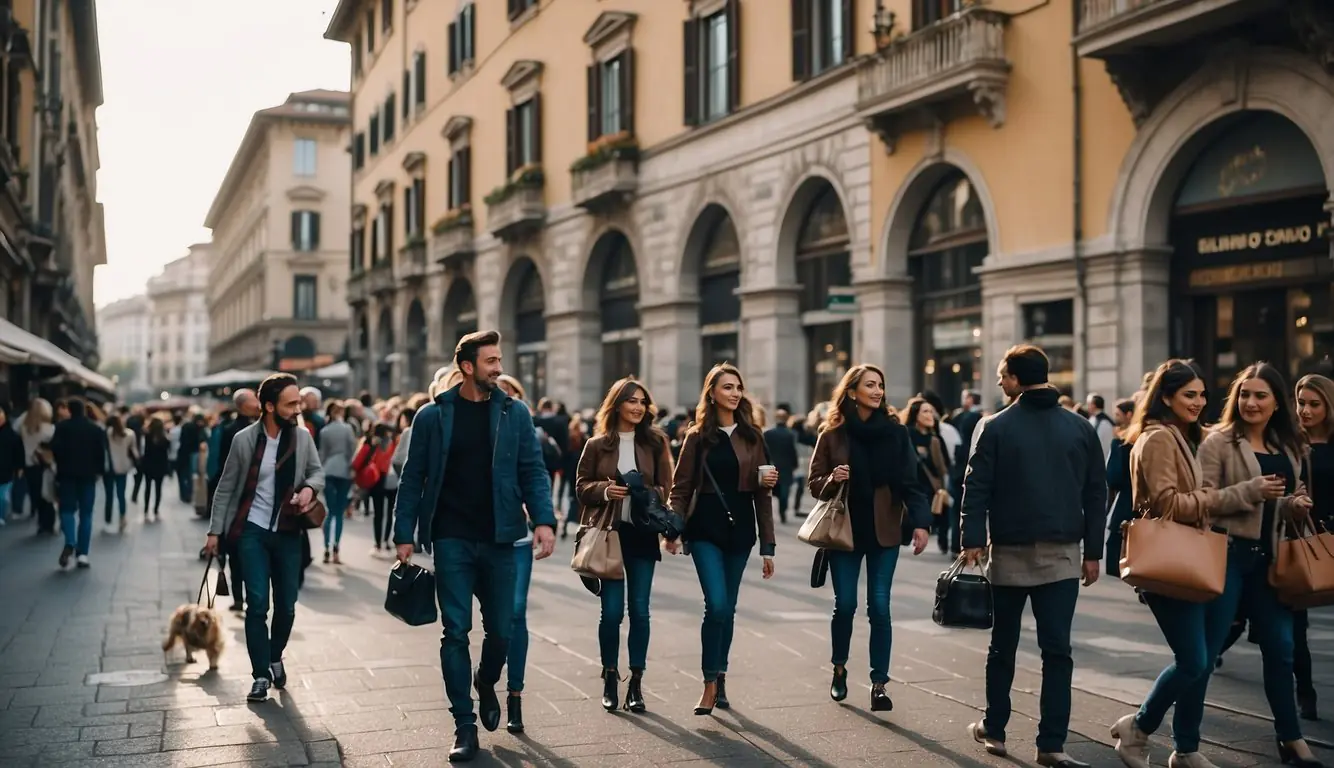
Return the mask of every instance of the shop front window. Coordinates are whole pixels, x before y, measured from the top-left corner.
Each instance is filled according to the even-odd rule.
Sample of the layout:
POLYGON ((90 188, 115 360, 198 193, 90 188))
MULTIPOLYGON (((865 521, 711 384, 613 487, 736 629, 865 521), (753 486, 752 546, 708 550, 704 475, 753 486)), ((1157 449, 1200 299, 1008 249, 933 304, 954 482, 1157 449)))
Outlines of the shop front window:
POLYGON ((841 200, 832 186, 825 184, 814 197, 799 234, 796 258, 797 279, 800 285, 799 304, 807 344, 808 396, 812 403, 826 400, 851 364, 852 342, 852 323, 846 316, 855 309, 851 283, 850 238, 841 200))
POLYGON ((975 270, 981 266, 989 248, 982 206, 968 178, 960 171, 954 170, 940 182, 920 213, 910 240, 909 267, 913 283, 916 337, 917 389, 935 391, 950 409, 960 406, 962 390, 981 388, 982 332, 981 285, 975 270))
POLYGON ((531 401, 535 402, 546 394, 546 356, 547 352, 544 293, 540 275, 532 262, 528 261, 521 268, 525 270, 519 284, 515 307, 515 322, 518 377, 531 401))
POLYGON ((740 298, 737 294, 741 276, 741 255, 736 230, 730 218, 722 214, 713 227, 703 259, 699 281, 701 342, 701 361, 704 371, 721 362, 738 363, 738 331, 741 312, 740 298))
POLYGON ((1075 375, 1074 366, 1074 300, 1060 300, 1022 305, 1025 341, 1043 349, 1049 360, 1049 382, 1064 394, 1074 396, 1075 375))
POLYGON ((613 233, 600 246, 606 249, 600 291, 600 302, 603 379, 605 387, 622 377, 638 375, 640 362, 639 287, 634 256, 628 240, 621 233, 613 233))

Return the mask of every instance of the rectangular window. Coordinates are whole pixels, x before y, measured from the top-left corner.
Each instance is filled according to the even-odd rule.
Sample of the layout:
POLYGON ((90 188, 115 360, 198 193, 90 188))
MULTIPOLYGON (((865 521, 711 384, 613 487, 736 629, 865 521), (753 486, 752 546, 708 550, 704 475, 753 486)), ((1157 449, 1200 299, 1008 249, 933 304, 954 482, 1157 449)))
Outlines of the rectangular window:
POLYGON ((418 51, 414 56, 414 81, 413 102, 419 110, 425 107, 426 101, 426 55, 425 51, 418 51))
POLYGON ((359 132, 354 136, 352 149, 353 159, 353 170, 359 170, 365 166, 366 137, 364 132, 359 132))
POLYGON ((380 119, 378 114, 373 114, 370 118, 368 131, 369 137, 369 152, 372 157, 378 155, 380 146, 380 119))
POLYGON ((449 191, 448 206, 450 210, 455 210, 470 202, 470 147, 462 147, 454 151, 449 164, 449 191))
POLYGON ((391 93, 385 101, 381 120, 383 132, 382 142, 387 145, 394 139, 395 131, 395 114, 396 94, 391 93))
POLYGON ((350 236, 349 251, 350 263, 349 267, 352 274, 357 274, 364 270, 365 266, 364 254, 365 240, 365 235, 364 228, 360 227, 354 227, 350 236))
POLYGON ((804 80, 841 65, 853 55, 853 0, 792 0, 792 60, 793 80, 804 80))
POLYGON ((317 142, 313 139, 299 138, 294 141, 294 175, 300 177, 314 177, 317 172, 317 142))
POLYGON ((176 381, 179 382, 184 381, 185 377, 185 367, 183 363, 178 363, 175 365, 176 381))
POLYGON ((387 38, 392 29, 393 9, 393 0, 381 0, 381 12, 382 30, 387 38))
POLYGON ((622 130, 622 109, 621 105, 622 83, 622 62, 620 58, 615 58, 601 64, 600 82, 601 88, 601 135, 612 135, 618 133, 622 130))
POLYGON ((964 0, 913 0, 912 11, 912 18, 913 30, 918 30, 936 23, 963 9, 964 0))
POLYGON ((298 320, 317 320, 317 277, 312 275, 297 275, 293 277, 294 283, 293 317, 298 320))
POLYGON ((475 4, 470 2, 461 9, 455 19, 449 26, 449 52, 448 73, 453 74, 475 61, 475 4))
POLYGON ((728 33, 726 16, 721 12, 704 19, 704 63, 705 79, 703 116, 706 122, 718 119, 727 114, 727 96, 728 66, 727 45, 728 33))
POLYGON ((365 26, 366 40, 366 53, 373 54, 375 47, 375 19, 374 8, 367 9, 365 26))
POLYGON ((537 0, 508 0, 508 17, 511 21, 520 15, 529 8, 537 4, 537 0))
POLYGON ((516 106, 518 137, 517 167, 528 165, 536 162, 537 155, 536 146, 536 138, 535 108, 533 99, 516 106))
POLYGON ((319 244, 320 214, 312 211, 293 211, 291 215, 291 223, 292 227, 291 238, 293 250, 299 252, 309 252, 318 250, 319 244))

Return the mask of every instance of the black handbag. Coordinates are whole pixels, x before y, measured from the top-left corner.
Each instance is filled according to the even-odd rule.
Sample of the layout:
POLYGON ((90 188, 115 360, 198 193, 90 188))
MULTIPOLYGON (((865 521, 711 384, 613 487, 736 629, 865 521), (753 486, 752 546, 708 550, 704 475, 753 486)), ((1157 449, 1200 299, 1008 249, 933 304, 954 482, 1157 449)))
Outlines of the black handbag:
POLYGON ((813 559, 810 577, 810 586, 814 589, 819 589, 824 587, 829 569, 828 552, 825 548, 817 549, 813 559))
POLYGON ((678 539, 684 527, 682 519, 661 503, 659 496, 645 481, 641 473, 635 470, 621 474, 622 483, 629 488, 629 502, 631 506, 631 523, 636 528, 650 533, 664 535, 670 540, 678 539))
POLYGON ((988 579, 979 573, 965 573, 965 560, 961 555, 950 568, 940 574, 937 583, 932 617, 935 623, 944 627, 976 629, 991 629, 993 624, 993 606, 991 585, 988 579))
POLYGON ((394 565, 389 574, 387 593, 384 606, 390 615, 411 626, 422 626, 435 623, 437 619, 437 594, 434 574, 430 571, 410 563, 399 562, 394 565))

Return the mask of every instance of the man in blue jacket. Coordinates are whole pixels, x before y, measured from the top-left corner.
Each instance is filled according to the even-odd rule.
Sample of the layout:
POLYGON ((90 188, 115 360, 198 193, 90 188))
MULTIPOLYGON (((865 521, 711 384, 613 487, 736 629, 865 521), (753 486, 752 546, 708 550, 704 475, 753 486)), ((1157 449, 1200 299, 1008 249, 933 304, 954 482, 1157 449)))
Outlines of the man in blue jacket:
POLYGON ((443 629, 440 655, 445 688, 456 727, 455 744, 448 757, 452 763, 474 760, 479 749, 477 719, 469 684, 476 688, 482 725, 490 732, 499 727, 501 708, 494 689, 505 664, 513 620, 516 573, 513 544, 526 536, 531 519, 537 560, 553 553, 555 519, 551 497, 551 485, 529 410, 497 387, 502 372, 500 334, 492 329, 463 336, 455 350, 455 365, 463 374, 463 383, 439 395, 415 415, 406 462, 401 472, 395 508, 395 541, 400 562, 409 561, 417 541, 433 541, 437 595, 441 610, 443 629), (485 635, 478 667, 472 671, 469 644, 474 593, 479 599, 485 635))

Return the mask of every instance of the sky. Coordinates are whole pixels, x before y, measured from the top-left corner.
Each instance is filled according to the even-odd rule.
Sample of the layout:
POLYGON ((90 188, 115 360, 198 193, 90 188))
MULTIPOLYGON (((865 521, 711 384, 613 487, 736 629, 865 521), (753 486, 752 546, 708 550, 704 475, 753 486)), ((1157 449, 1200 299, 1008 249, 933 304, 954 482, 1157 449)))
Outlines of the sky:
POLYGON ((159 272, 164 264, 185 255, 189 245, 210 240, 203 221, 254 112, 283 102, 291 92, 322 88, 346 90, 349 86, 349 46, 322 39, 337 0, 104 0, 97 7, 105 102, 98 110, 100 166, 97 195, 105 207, 107 263, 96 268, 94 301, 99 306, 143 292, 147 280, 159 272))

